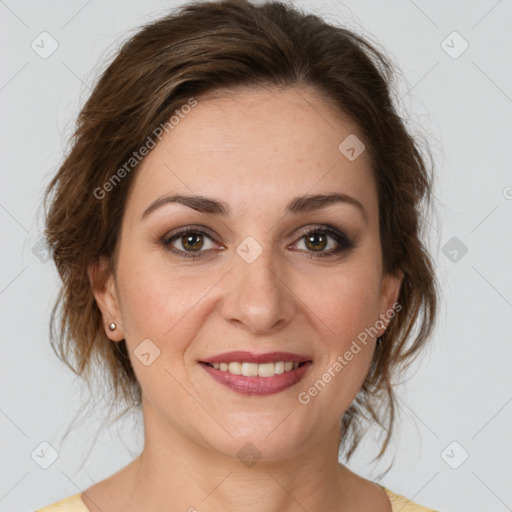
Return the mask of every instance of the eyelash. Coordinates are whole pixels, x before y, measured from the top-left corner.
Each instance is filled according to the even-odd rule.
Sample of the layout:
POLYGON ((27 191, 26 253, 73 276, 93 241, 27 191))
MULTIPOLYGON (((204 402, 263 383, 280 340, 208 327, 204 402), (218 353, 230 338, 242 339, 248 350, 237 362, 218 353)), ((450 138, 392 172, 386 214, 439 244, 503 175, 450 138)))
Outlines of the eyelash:
MULTIPOLYGON (((329 251, 316 253, 313 251, 306 251, 312 253, 311 258, 335 256, 341 252, 355 248, 354 242, 347 237, 344 233, 328 226, 323 227, 317 227, 303 233, 298 240, 299 241, 308 236, 319 234, 329 235, 339 244, 337 248, 329 251)), ((195 229, 188 227, 180 230, 169 235, 164 236, 160 241, 164 248, 183 258, 195 259, 203 257, 201 253, 209 252, 204 250, 195 252, 191 251, 185 251, 172 247, 171 243, 175 240, 182 238, 186 235, 190 234, 203 235, 214 241, 212 237, 206 232, 199 229, 195 229)))

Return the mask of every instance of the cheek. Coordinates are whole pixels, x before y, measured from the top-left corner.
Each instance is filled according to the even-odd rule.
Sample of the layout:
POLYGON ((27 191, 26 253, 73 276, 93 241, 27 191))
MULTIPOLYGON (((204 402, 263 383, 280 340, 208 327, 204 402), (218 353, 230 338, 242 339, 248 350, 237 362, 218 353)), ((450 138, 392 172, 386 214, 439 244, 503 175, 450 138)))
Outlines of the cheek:
POLYGON ((376 273, 372 273, 373 269, 367 267, 358 269, 354 267, 350 272, 342 272, 335 274, 312 294, 298 293, 305 298, 306 311, 311 310, 314 314, 309 316, 315 323, 314 328, 322 356, 314 376, 312 384, 319 378, 322 382, 317 387, 322 387, 323 383, 329 388, 323 399, 324 403, 337 404, 334 410, 345 410, 356 395, 369 370, 372 361, 375 331, 371 330, 378 318, 378 281, 376 273))
POLYGON ((339 345, 341 351, 349 341, 356 338, 360 333, 373 326, 378 319, 379 292, 378 279, 376 272, 371 267, 354 266, 342 269, 338 272, 334 271, 329 275, 328 279, 323 278, 315 288, 301 286, 296 292, 308 309, 314 313, 313 318, 317 318, 318 327, 322 329, 322 333, 339 345))
MULTIPOLYGON (((215 287, 223 273, 204 268, 195 270, 169 267, 165 262, 154 262, 145 265, 143 255, 131 254, 118 261, 118 281, 123 319, 128 330, 137 336, 149 337, 153 336, 163 341, 171 340, 175 343, 180 343, 178 333, 191 324, 197 325, 197 320, 213 310, 217 301, 222 300, 215 287)), ((345 266, 315 275, 289 274, 288 286, 294 293, 283 291, 285 299, 296 302, 299 314, 308 316, 311 322, 316 323, 323 336, 346 341, 355 337, 366 328, 374 324, 377 319, 378 290, 376 270, 361 262, 345 266)), ((229 276, 225 276, 220 288, 229 287, 229 276)))
POLYGON ((161 402, 162 406, 172 409, 178 406, 183 407, 188 398, 179 383, 185 381, 186 371, 184 356, 191 339, 196 335, 199 323, 194 320, 194 312, 200 305, 199 298, 207 292, 206 287, 193 282, 198 278, 188 279, 179 277, 158 265, 143 265, 132 256, 118 264, 118 279, 123 326, 127 326, 125 336, 132 364, 138 381, 147 400, 161 402), (144 352, 149 353, 150 362, 139 359, 144 352), (141 268, 148 269, 141 272, 141 268))
POLYGON ((183 352, 198 326, 198 322, 193 320, 198 313, 204 310, 204 303, 207 303, 208 292, 215 283, 211 276, 203 273, 180 272, 170 269, 168 265, 153 262, 148 265, 142 265, 143 258, 136 258, 136 254, 119 261, 118 267, 120 302, 123 322, 127 327, 127 342, 134 347, 144 339, 149 337, 162 351, 166 350, 169 361, 183 352))

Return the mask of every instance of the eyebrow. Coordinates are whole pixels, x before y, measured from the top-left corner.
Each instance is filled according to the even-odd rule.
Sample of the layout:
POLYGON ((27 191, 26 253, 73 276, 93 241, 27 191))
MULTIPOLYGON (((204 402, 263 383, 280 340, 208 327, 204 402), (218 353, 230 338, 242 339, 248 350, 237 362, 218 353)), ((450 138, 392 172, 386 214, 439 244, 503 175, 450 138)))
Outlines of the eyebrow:
MULTIPOLYGON (((153 202, 142 214, 141 219, 142 220, 156 210, 168 203, 176 203, 184 205, 197 211, 202 213, 225 217, 230 216, 230 208, 228 204, 218 199, 201 195, 194 195, 174 194, 160 197, 153 202)), ((366 212, 362 204, 354 198, 348 195, 341 193, 308 195, 296 197, 291 200, 286 207, 285 212, 292 214, 308 213, 315 212, 334 204, 341 203, 345 203, 357 207, 367 221, 366 212)))

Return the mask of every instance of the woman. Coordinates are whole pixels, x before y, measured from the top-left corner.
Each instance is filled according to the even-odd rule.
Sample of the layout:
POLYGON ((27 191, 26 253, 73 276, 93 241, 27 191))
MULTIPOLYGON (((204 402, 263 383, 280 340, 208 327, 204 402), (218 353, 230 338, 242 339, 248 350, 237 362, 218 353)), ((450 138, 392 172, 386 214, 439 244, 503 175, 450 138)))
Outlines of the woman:
POLYGON ((113 399, 141 409, 144 421, 144 450, 130 464, 108 478, 43 510, 110 512, 234 510, 239 511, 430 511, 351 471, 337 460, 340 447, 347 462, 364 434, 363 421, 373 421, 388 431, 379 456, 383 455, 392 432, 395 404, 392 383, 426 344, 434 325, 438 291, 431 261, 421 239, 420 204, 429 201, 433 181, 424 160, 390 101, 391 66, 384 56, 357 35, 274 1, 258 6, 243 0, 192 3, 142 29, 126 43, 103 75, 80 114, 71 151, 48 188, 47 239, 63 282, 60 328, 54 341, 63 359, 84 377, 97 364, 112 382, 113 399))

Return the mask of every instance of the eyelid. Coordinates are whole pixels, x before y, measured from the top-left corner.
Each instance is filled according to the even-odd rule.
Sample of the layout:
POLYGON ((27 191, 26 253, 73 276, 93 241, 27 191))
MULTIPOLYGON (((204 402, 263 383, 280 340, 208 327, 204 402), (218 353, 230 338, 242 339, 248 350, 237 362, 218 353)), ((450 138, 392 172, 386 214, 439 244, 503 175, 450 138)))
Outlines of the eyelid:
MULTIPOLYGON (((178 240, 182 237, 190 233, 199 234, 206 237, 211 239, 211 241, 225 249, 225 247, 217 241, 216 236, 212 234, 212 231, 208 228, 204 226, 194 225, 189 225, 184 227, 176 229, 161 237, 161 242, 165 245, 170 245, 172 241, 178 240)), ((188 251, 176 250, 182 252, 186 252, 192 254, 195 252, 193 251, 188 251)), ((207 252, 209 251, 196 251, 195 253, 207 252)))
POLYGON ((350 237, 342 230, 328 224, 318 224, 314 226, 309 225, 300 230, 296 241, 291 245, 294 245, 301 241, 305 236, 317 233, 322 233, 333 239, 336 243, 338 247, 334 250, 317 252, 313 251, 305 251, 313 256, 314 258, 315 254, 319 257, 329 256, 329 255, 333 256, 338 254, 355 248, 356 244, 354 238, 350 237))
POLYGON ((172 238, 176 238, 180 235, 189 233, 190 232, 204 234, 211 238, 213 240, 217 239, 214 233, 210 228, 202 225, 188 225, 183 227, 173 230, 165 234, 162 238, 166 240, 171 240, 172 238))
MULTIPOLYGON (((305 252, 310 254, 312 258, 334 256, 342 252, 345 252, 355 247, 354 240, 343 231, 335 227, 328 224, 317 224, 301 227, 295 237, 295 241, 290 245, 295 245, 301 241, 306 235, 318 233, 323 233, 334 240, 337 244, 337 248, 333 250, 316 252, 299 250, 299 252, 305 252)), ((173 231, 163 236, 160 241, 169 251, 186 258, 193 258, 203 257, 202 253, 210 253, 212 249, 193 251, 186 251, 172 247, 171 243, 190 233, 198 234, 206 237, 216 244, 221 246, 221 250, 226 249, 226 247, 218 242, 210 229, 205 226, 199 225, 189 225, 173 231)))

